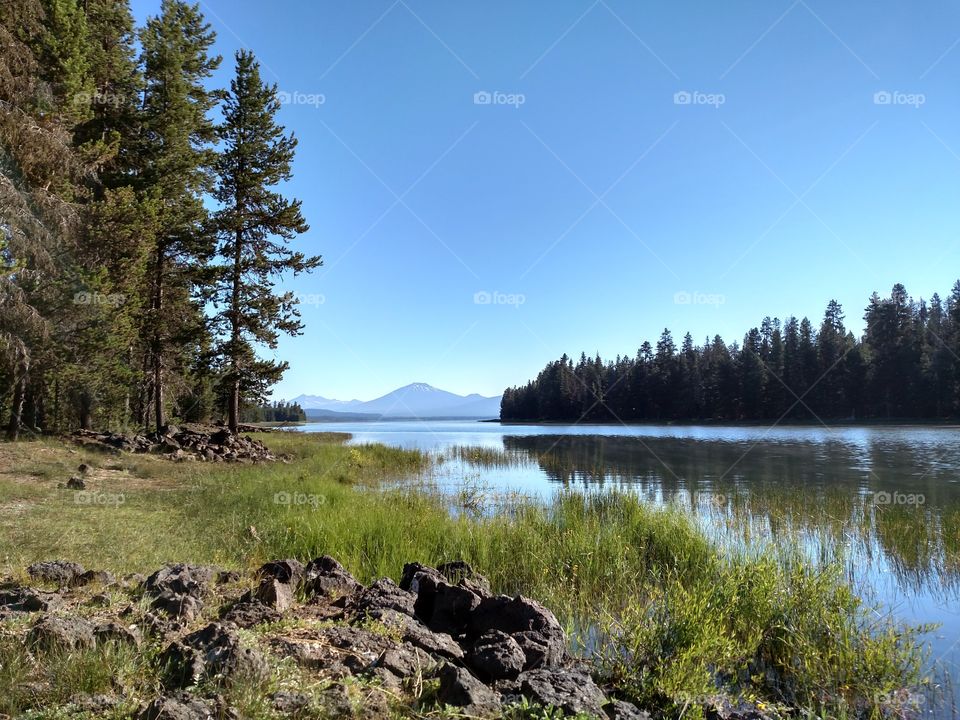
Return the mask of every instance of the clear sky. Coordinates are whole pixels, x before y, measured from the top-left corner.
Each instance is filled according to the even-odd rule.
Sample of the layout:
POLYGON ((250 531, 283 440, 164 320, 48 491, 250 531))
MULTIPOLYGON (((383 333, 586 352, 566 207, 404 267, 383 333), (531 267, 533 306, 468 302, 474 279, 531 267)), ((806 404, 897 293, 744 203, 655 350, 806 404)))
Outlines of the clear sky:
MULTIPOLYGON (((224 63, 219 82, 228 83, 236 48, 252 48, 286 100, 279 119, 301 140, 289 193, 302 199, 311 231, 295 243, 306 252, 323 254, 325 267, 282 285, 304 297, 305 336, 283 340, 276 354, 292 365, 274 397, 311 393, 344 399, 370 399, 409 382, 423 381, 454 392, 494 394, 530 378, 560 353, 634 354, 644 338, 653 341, 668 326, 678 341, 688 329, 698 343, 716 332, 732 343, 765 316, 807 315, 817 323, 829 298, 840 300, 857 333, 868 297, 901 281, 916 298, 945 293, 960 275, 960 6, 954 2, 779 0, 700 2, 613 0, 348 0, 205 0, 200 4, 216 32, 224 63)), ((159 9, 159 0, 133 0, 138 22, 159 9)))

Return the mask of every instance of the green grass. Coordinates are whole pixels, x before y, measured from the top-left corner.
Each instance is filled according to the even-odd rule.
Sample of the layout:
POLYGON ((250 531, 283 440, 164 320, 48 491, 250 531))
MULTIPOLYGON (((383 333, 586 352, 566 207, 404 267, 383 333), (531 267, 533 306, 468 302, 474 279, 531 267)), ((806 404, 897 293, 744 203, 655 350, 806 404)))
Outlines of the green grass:
MULTIPOLYGON (((0 535, 0 556, 7 572, 18 574, 28 562, 62 556, 90 567, 147 572, 168 561, 208 562, 245 570, 273 558, 333 555, 363 582, 382 576, 398 577, 404 563, 415 560, 431 564, 463 558, 488 577, 496 591, 533 596, 554 610, 574 635, 579 650, 595 658, 597 671, 623 688, 624 696, 672 715, 698 717, 697 700, 725 693, 759 699, 774 707, 800 708, 823 718, 878 717, 887 710, 877 698, 922 684, 922 657, 914 630, 894 627, 862 605, 843 582, 839 566, 812 567, 790 552, 726 554, 699 532, 688 514, 678 508, 654 508, 630 493, 559 493, 546 503, 516 497, 493 502, 478 513, 450 512, 457 499, 430 484, 430 460, 422 454, 375 445, 345 446, 342 437, 278 433, 261 437, 275 450, 291 457, 290 462, 255 465, 171 463, 152 457, 116 457, 67 452, 53 442, 20 443, 0 450, 24 461, 26 473, 13 466, 0 475, 0 510, 17 505, 17 521, 0 535), (111 471, 91 482, 94 491, 123 495, 123 502, 103 506, 77 505, 74 494, 56 487, 80 461, 111 471)), ((0 697, 15 684, 19 665, 11 661, 0 672, 0 697)), ((99 682, 99 671, 83 681, 66 672, 68 687, 99 682)), ((242 701, 256 717, 257 691, 242 701)), ((123 670, 103 661, 104 673, 121 675, 123 670)))

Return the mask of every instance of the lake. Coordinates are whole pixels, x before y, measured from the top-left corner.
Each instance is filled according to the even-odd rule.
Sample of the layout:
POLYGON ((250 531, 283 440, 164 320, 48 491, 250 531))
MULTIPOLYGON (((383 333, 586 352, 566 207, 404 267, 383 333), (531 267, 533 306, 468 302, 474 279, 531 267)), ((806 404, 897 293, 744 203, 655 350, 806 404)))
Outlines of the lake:
MULTIPOLYGON (((379 443, 424 450, 438 459, 435 481, 446 487, 483 493, 516 492, 543 497, 561 487, 601 493, 606 488, 630 489, 655 504, 677 504, 687 507, 707 534, 726 547, 739 549, 776 545, 779 538, 800 538, 811 560, 839 560, 863 598, 910 624, 939 624, 927 637, 938 677, 946 682, 960 670, 960 429, 947 427, 786 427, 555 425, 521 425, 460 421, 385 421, 356 423, 310 423, 296 429, 309 432, 327 431, 352 433, 351 443, 379 443)), ((952 693, 950 698, 924 707, 928 717, 954 717, 952 693)))

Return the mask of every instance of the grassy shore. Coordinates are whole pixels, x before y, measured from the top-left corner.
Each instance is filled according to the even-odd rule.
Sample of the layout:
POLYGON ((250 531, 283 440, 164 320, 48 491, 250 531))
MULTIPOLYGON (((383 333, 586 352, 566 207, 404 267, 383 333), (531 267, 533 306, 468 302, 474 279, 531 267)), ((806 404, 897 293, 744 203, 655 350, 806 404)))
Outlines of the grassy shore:
POLYGON ((666 717, 697 717, 704 700, 721 694, 763 701, 775 714, 791 708, 825 718, 888 717, 922 685, 922 653, 914 630, 895 626, 860 603, 843 581, 840 567, 811 567, 795 553, 727 555, 707 540, 680 509, 653 508, 629 493, 560 493, 546 503, 515 498, 486 498, 485 512, 457 511, 458 499, 430 483, 431 460, 420 453, 378 446, 344 446, 345 436, 272 433, 259 438, 291 461, 258 466, 166 461, 156 457, 104 455, 45 440, 0 446, 0 558, 4 574, 21 576, 27 563, 59 557, 114 571, 151 571, 166 562, 183 561, 249 569, 278 556, 308 559, 324 554, 335 556, 363 582, 382 576, 397 578, 404 563, 415 560, 430 564, 463 558, 489 578, 495 590, 535 597, 553 609, 577 639, 578 650, 594 658, 599 677, 615 682, 642 706, 662 711, 666 717), (82 461, 92 467, 84 494, 59 488, 82 461))

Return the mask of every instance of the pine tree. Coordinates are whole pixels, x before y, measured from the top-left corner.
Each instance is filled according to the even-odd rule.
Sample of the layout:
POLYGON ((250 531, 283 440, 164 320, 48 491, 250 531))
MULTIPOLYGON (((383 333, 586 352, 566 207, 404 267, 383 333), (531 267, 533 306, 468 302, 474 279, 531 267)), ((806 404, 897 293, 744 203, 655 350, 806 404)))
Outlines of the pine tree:
POLYGON ((278 294, 274 291, 276 277, 288 271, 295 275, 319 267, 321 259, 288 249, 288 241, 309 229, 301 213, 301 201, 286 199, 274 190, 278 184, 289 180, 297 140, 274 121, 280 106, 275 86, 264 85, 256 58, 246 50, 236 54, 236 73, 225 101, 223 124, 219 132, 225 146, 217 164, 218 182, 214 196, 222 206, 214 218, 219 240, 218 252, 224 263, 213 297, 218 309, 212 323, 220 339, 216 349, 225 365, 224 383, 228 389, 228 427, 236 433, 243 394, 261 396, 267 387, 277 381, 288 364, 259 360, 253 348, 257 344, 275 349, 279 334, 300 335, 302 326, 295 296, 290 292, 278 294))
POLYGON ((215 155, 211 147, 217 131, 208 114, 217 103, 218 93, 207 90, 203 83, 220 64, 220 57, 208 54, 215 38, 198 7, 178 0, 163 0, 160 15, 149 20, 140 35, 145 88, 141 119, 143 140, 138 148, 143 169, 140 176, 143 198, 155 207, 157 232, 152 239, 142 299, 144 307, 140 329, 146 352, 144 368, 149 377, 141 404, 142 422, 148 422, 150 408, 158 432, 165 426, 166 396, 165 390, 171 375, 181 377, 189 371, 191 350, 205 330, 200 307, 193 294, 201 269, 212 255, 214 243, 206 230, 208 219, 202 196, 212 188, 215 155))

